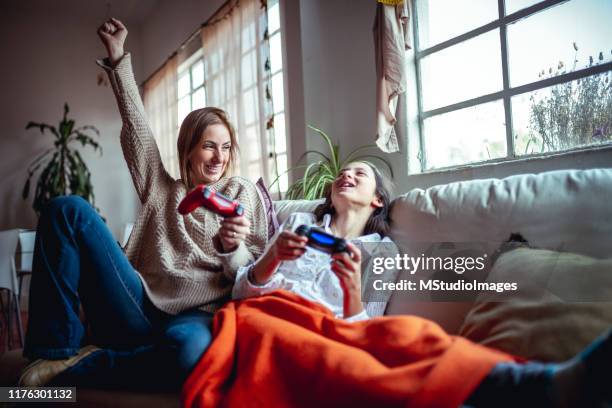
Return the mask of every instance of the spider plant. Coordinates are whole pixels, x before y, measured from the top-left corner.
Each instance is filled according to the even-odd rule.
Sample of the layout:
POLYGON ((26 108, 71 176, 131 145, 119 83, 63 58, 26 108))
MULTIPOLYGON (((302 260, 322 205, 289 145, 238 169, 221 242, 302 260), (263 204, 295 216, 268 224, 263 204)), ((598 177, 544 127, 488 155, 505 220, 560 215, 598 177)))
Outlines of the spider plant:
POLYGON ((70 194, 81 196, 93 205, 94 201, 93 187, 90 178, 90 172, 88 168, 74 144, 79 142, 81 147, 90 146, 102 155, 102 147, 88 133, 92 132, 99 136, 98 128, 88 125, 75 128, 75 121, 68 118, 69 108, 67 102, 64 106, 64 115, 57 127, 45 123, 29 122, 25 129, 38 128, 43 135, 47 130, 53 135, 54 139, 53 147, 49 148, 32 162, 27 169, 28 175, 22 194, 23 200, 28 199, 32 178, 39 168, 44 167, 39 174, 34 195, 33 206, 34 211, 39 214, 43 207, 54 197, 70 194))
POLYGON ((365 162, 376 167, 371 160, 379 162, 385 165, 388 169, 392 178, 393 176, 391 165, 386 161, 380 157, 372 154, 360 154, 370 149, 375 149, 377 145, 367 145, 359 147, 353 150, 345 157, 341 158, 339 152, 339 145, 333 143, 331 138, 323 131, 308 124, 308 128, 315 132, 324 140, 328 152, 324 153, 316 150, 307 150, 300 158, 298 163, 305 161, 310 156, 316 156, 318 160, 307 164, 303 164, 292 167, 275 179, 271 185, 277 183, 281 176, 286 173, 300 169, 305 169, 303 177, 290 185, 286 193, 286 199, 305 199, 312 200, 324 197, 326 188, 331 184, 344 166, 350 162, 355 161, 365 162))

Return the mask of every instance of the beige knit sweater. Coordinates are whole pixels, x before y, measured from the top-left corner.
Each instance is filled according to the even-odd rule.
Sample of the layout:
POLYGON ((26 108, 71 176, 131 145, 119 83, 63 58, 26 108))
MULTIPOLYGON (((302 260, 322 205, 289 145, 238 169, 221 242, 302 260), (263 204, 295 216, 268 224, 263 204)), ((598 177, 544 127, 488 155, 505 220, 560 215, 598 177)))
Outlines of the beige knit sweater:
POLYGON ((267 239, 267 226, 265 210, 257 189, 249 180, 241 177, 224 178, 210 185, 215 190, 238 200, 245 207, 245 215, 251 223, 250 233, 234 252, 221 254, 217 233, 220 227, 220 218, 201 207, 185 217, 176 212, 178 205, 188 192, 186 186, 179 180, 174 180, 164 169, 156 143, 146 117, 143 104, 134 77, 129 53, 125 55, 114 68, 106 60, 97 62, 107 71, 116 98, 123 123, 121 134, 122 149, 138 195, 143 206, 126 247, 126 253, 130 261, 139 274, 149 298, 161 310, 173 314, 192 308, 213 312, 231 297, 231 292, 237 269, 255 259, 262 253, 267 239))

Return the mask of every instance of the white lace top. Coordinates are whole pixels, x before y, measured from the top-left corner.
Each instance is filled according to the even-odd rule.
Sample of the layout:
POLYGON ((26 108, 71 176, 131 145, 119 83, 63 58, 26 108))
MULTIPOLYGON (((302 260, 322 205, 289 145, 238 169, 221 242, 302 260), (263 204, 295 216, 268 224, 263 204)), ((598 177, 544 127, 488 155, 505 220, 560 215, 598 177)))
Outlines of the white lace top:
MULTIPOLYGON (((253 267, 253 263, 238 269, 232 297, 238 299, 262 295, 280 289, 291 291, 307 299, 318 302, 331 310, 337 318, 343 318, 343 292, 338 279, 330 267, 330 255, 306 246, 306 251, 298 260, 282 262, 269 281, 262 285, 253 284, 248 278, 249 270, 253 267)), ((367 272, 368 261, 379 246, 375 243, 384 243, 395 246, 388 237, 381 238, 380 234, 374 233, 349 240, 362 251, 362 275, 367 272)), ((289 229, 293 231, 300 225, 316 225, 315 215, 311 213, 293 213, 283 224, 277 234, 284 230, 289 229)), ((387 302, 365 302, 363 312, 345 319, 349 321, 357 321, 383 315, 386 308, 387 302)), ((326 214, 321 225, 327 232, 331 233, 330 226, 331 216, 326 214)), ((274 242, 276 236, 270 240, 269 246, 274 242)))

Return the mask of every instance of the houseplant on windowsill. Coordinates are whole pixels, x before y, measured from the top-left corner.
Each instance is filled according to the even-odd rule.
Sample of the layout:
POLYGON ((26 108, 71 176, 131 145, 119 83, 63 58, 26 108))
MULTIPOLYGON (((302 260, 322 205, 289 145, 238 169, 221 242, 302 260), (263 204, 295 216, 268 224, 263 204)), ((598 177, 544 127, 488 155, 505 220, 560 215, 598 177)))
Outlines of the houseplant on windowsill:
POLYGON ((323 131, 310 125, 307 127, 317 133, 324 141, 328 151, 325 153, 315 150, 307 150, 300 158, 298 163, 306 160, 309 155, 315 155, 321 159, 308 164, 298 165, 289 169, 274 180, 271 185, 276 184, 282 175, 298 169, 305 169, 304 176, 290 185, 286 193, 286 199, 303 199, 314 200, 324 197, 325 190, 329 184, 331 184, 344 166, 349 163, 355 161, 365 162, 376 167, 372 161, 380 162, 388 168, 390 176, 393 177, 393 173, 391 165, 381 157, 371 154, 359 154, 370 149, 375 149, 377 145, 369 145, 361 146, 351 151, 346 157, 342 158, 340 156, 338 144, 334 144, 329 136, 323 131))
POLYGON ((32 178, 39 168, 44 167, 40 172, 37 182, 32 206, 37 215, 51 199, 58 196, 71 194, 80 196, 94 205, 94 195, 90 177, 90 172, 88 168, 74 144, 79 142, 82 147, 89 146, 102 154, 102 148, 89 133, 93 132, 98 137, 100 132, 94 126, 88 125, 75 128, 75 121, 68 118, 69 108, 67 102, 64 106, 64 115, 57 128, 45 123, 29 122, 25 129, 38 128, 42 134, 49 130, 55 139, 53 146, 35 159, 28 168, 28 176, 21 195, 25 201, 29 195, 32 178))

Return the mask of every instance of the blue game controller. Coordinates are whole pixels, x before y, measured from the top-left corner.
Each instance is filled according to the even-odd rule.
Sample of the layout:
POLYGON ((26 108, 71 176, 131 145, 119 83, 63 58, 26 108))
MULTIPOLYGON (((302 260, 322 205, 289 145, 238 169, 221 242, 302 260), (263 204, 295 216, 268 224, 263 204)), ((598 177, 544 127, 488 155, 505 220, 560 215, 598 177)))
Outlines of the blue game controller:
POLYGON ((350 253, 349 251, 346 240, 332 235, 319 228, 313 227, 309 227, 306 225, 301 225, 294 231, 298 235, 308 237, 307 245, 313 248, 329 254, 344 252, 350 253))

